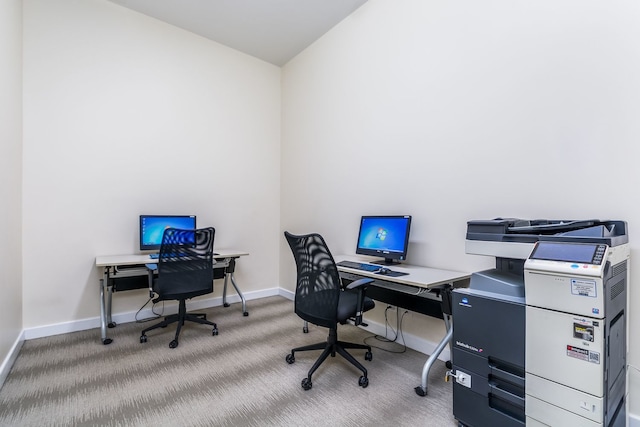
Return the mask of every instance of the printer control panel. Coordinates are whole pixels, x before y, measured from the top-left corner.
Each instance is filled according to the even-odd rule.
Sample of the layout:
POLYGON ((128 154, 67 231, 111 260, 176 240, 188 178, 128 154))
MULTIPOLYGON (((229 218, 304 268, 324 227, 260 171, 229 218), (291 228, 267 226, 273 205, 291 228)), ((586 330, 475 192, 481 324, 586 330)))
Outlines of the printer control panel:
POLYGON ((595 275, 600 277, 607 256, 608 246, 604 244, 592 243, 580 243, 539 241, 536 244, 530 256, 526 262, 526 268, 530 269, 554 271, 560 273, 595 275))
POLYGON ((607 245, 603 244, 575 243, 567 243, 549 242, 541 241, 536 244, 531 254, 530 259, 535 259, 555 261, 566 262, 584 263, 588 264, 601 265, 604 259, 607 247, 607 245))

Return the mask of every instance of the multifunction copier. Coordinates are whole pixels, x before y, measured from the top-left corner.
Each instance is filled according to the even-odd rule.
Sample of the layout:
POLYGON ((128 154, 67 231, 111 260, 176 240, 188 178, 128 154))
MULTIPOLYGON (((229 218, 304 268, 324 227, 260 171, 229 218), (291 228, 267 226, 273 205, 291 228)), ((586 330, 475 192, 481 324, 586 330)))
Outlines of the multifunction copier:
POLYGON ((578 220, 530 220, 500 219, 468 221, 465 252, 496 257, 496 268, 473 274, 468 288, 455 289, 452 296, 453 334, 452 342, 453 366, 448 375, 454 377, 453 396, 453 413, 461 426, 588 426, 623 427, 625 423, 627 289, 629 281, 629 251, 627 225, 624 221, 578 220))

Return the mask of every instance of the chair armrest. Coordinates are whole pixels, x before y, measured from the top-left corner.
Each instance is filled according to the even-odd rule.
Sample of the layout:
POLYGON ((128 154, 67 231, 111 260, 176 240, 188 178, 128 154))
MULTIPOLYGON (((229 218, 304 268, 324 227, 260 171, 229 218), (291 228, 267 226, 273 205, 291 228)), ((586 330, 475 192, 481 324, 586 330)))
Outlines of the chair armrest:
POLYGON ((355 289, 361 288, 370 283, 374 281, 374 279, 368 278, 363 278, 352 282, 347 285, 346 289, 350 290, 355 289))
POLYGON ((154 294, 153 285, 153 277, 154 273, 158 270, 157 264, 145 264, 146 269, 147 267, 148 273, 148 283, 150 298, 153 298, 154 294))
POLYGON ((363 278, 352 282, 347 285, 346 290, 357 290, 358 294, 357 301, 357 306, 355 318, 355 325, 360 325, 362 322, 364 302, 366 288, 368 284, 372 283, 375 279, 367 278, 363 278))

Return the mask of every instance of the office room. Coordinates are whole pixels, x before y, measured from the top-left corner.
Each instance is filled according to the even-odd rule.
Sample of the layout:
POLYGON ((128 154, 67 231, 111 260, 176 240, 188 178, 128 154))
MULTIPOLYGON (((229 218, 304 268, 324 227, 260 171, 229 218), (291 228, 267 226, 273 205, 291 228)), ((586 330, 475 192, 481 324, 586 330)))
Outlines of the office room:
MULTIPOLYGON (((136 252, 138 216, 145 213, 197 214, 199 225, 216 227, 215 247, 237 247, 251 253, 237 264, 236 278, 249 302, 273 295, 292 296, 296 270, 283 231, 322 233, 334 254, 353 254, 361 214, 407 214, 413 216, 407 264, 471 272, 493 267, 493 257, 465 254, 466 221, 502 217, 564 219, 612 219, 628 221, 631 254, 629 287, 627 413, 630 425, 640 425, 640 319, 633 307, 640 299, 633 285, 640 262, 634 231, 639 225, 640 206, 635 200, 640 103, 640 4, 632 0, 486 1, 369 0, 285 65, 277 66, 106 0, 9 0, 0 4, 0 81, 3 124, 0 128, 0 195, 4 200, 0 218, 5 226, 0 245, 3 296, 0 300, 0 375, 4 381, 23 341, 98 326, 99 271, 95 267, 95 256, 136 252)), ((412 348, 428 354, 445 332, 441 320, 410 313, 403 326, 412 348)), ((114 297, 114 315, 136 312, 145 298, 144 290, 114 297)), ((371 319, 381 323, 381 308, 374 309, 371 319)))

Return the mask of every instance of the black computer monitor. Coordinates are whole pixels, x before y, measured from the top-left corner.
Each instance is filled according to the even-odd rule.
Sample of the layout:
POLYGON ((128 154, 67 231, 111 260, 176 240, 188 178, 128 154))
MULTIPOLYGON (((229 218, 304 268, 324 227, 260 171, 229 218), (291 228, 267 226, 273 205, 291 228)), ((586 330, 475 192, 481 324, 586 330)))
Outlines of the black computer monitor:
POLYGON ((196 215, 140 215, 139 230, 139 242, 141 251, 156 251, 160 249, 162 241, 164 230, 168 228, 187 229, 196 229, 196 215))
POLYGON ((362 216, 360 223, 356 254, 376 256, 382 256, 384 259, 372 262, 379 264, 393 264, 406 259, 407 254, 411 221, 411 216, 407 215, 399 215, 397 216, 362 216))

